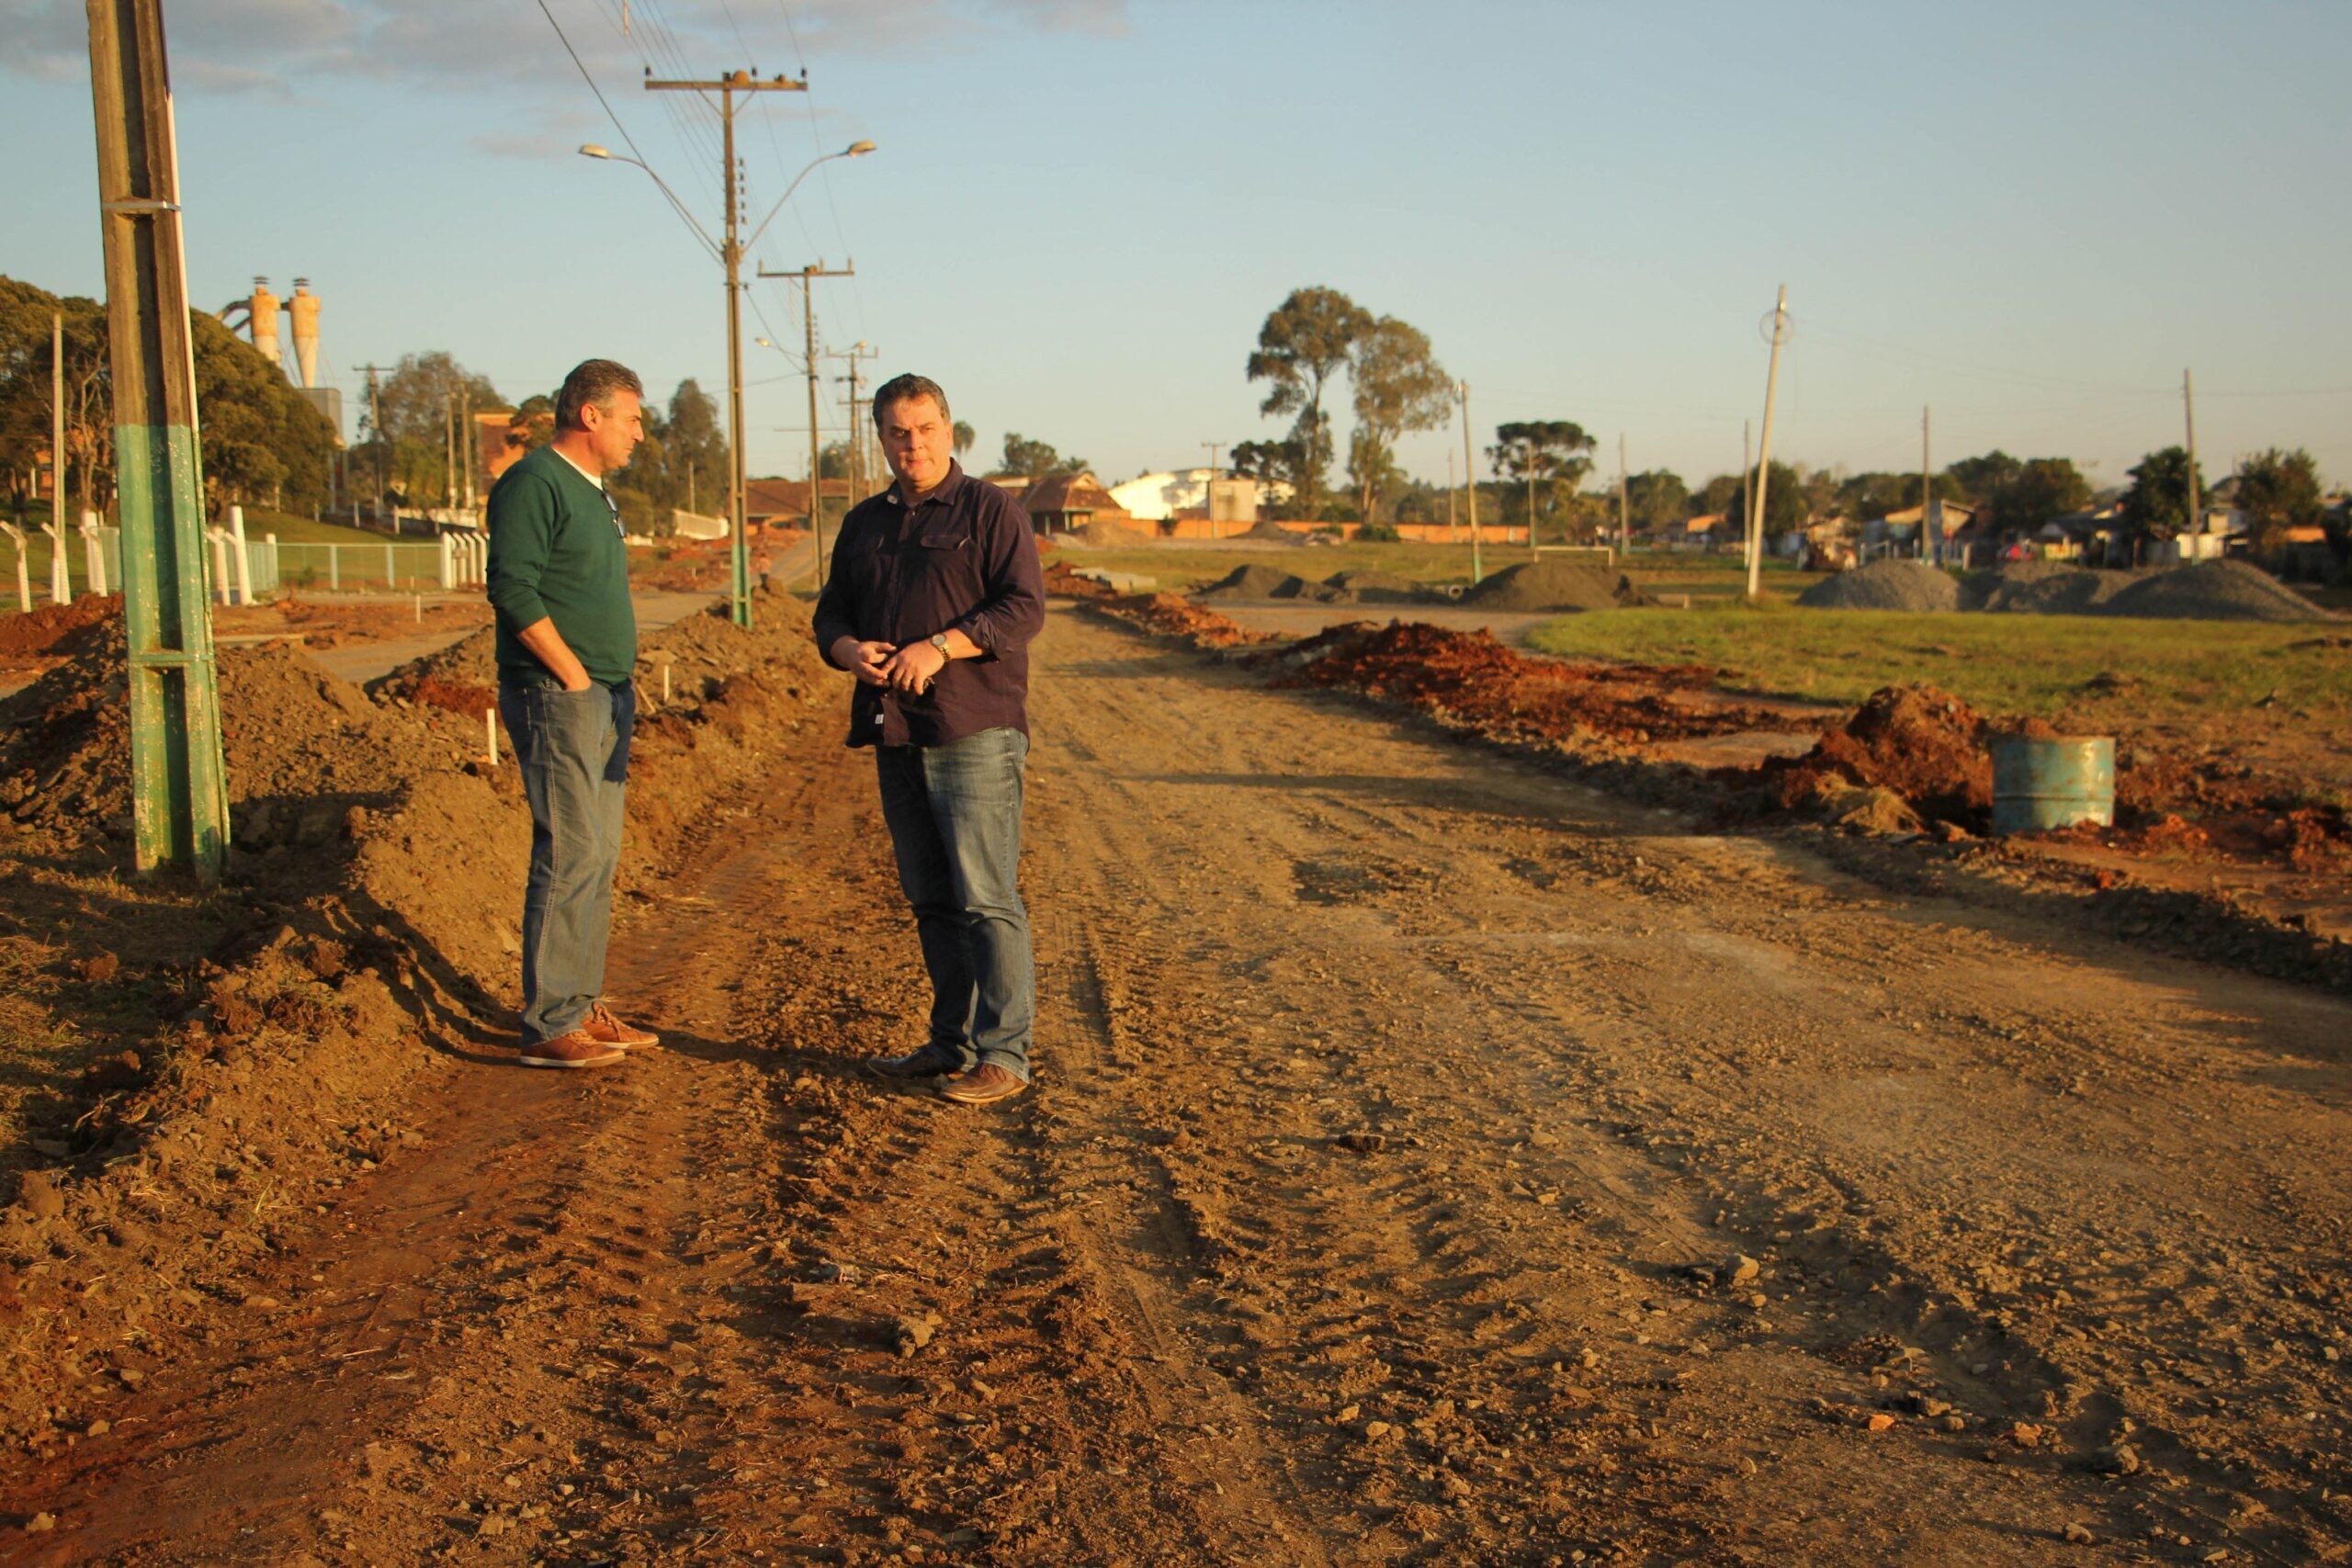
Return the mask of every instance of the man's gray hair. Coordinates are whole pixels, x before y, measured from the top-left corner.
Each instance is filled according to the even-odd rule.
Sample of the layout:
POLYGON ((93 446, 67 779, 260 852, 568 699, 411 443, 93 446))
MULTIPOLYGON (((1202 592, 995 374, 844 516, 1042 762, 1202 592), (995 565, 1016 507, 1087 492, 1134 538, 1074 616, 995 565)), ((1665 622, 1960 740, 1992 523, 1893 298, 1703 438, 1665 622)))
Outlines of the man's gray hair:
POLYGON ((878 431, 886 409, 899 402, 927 397, 935 401, 943 419, 950 416, 948 399, 937 383, 927 377, 910 373, 895 377, 876 389, 870 402, 870 414, 878 431))
POLYGON ((638 376, 625 366, 606 359, 590 359, 575 367, 567 376, 556 400, 556 423, 559 430, 582 428, 582 411, 590 405, 606 411, 615 393, 625 390, 643 397, 643 388, 638 376))

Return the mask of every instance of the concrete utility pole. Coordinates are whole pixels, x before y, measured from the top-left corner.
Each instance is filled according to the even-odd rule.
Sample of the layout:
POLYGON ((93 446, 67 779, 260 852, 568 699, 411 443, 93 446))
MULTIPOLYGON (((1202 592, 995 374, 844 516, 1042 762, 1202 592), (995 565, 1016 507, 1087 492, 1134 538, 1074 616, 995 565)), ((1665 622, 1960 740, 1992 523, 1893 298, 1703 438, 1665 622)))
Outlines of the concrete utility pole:
POLYGON ((1450 449, 1447 454, 1447 493, 1448 513, 1447 524, 1449 543, 1454 542, 1457 529, 1455 483, 1453 457, 1450 449))
POLYGON ((1630 549, 1628 477, 1627 473, 1625 435, 1621 432, 1619 442, 1620 475, 1618 487, 1620 506, 1619 548, 1621 555, 1630 549))
POLYGON ((861 421, 862 361, 878 357, 879 350, 861 341, 846 351, 829 351, 825 356, 848 361, 848 374, 835 378, 848 385, 847 403, 849 421, 850 456, 853 472, 853 486, 856 492, 852 503, 865 498, 869 480, 867 432, 861 421))
POLYGON ((1210 536, 1214 537, 1214 487, 1218 476, 1217 456, 1227 444, 1221 441, 1203 442, 1209 455, 1208 476, 1204 488, 1204 520, 1211 524, 1210 536))
POLYGON ((1743 420, 1743 455, 1740 472, 1741 516, 1744 547, 1750 532, 1753 513, 1751 484, 1752 466, 1751 444, 1752 422, 1743 420))
POLYGON ((115 422, 128 663, 134 857, 141 872, 183 864, 209 883, 220 875, 230 836, 216 671, 205 581, 199 433, 180 210, 176 146, 160 0, 90 0, 87 10, 115 422))
POLYGON ((1462 412, 1462 425, 1468 525, 1473 552, 1473 588, 1483 579, 1476 491, 1475 468, 1473 463, 1469 410, 1469 387, 1464 379, 1457 382, 1457 391, 1462 412))
POLYGON ((66 469, 64 438, 64 388, 62 364, 62 313, 52 313, 52 375, 51 532, 62 544, 64 530, 66 469))
POLYGON ((809 517, 816 582, 821 586, 825 579, 823 525, 820 474, 820 434, 819 427, 819 372, 813 310, 813 279, 854 276, 854 257, 844 269, 828 269, 820 258, 820 263, 789 272, 762 269, 757 276, 763 278, 795 277, 801 282, 805 338, 805 367, 808 389, 809 454, 809 517))
POLYGON ((367 375, 370 414, 371 442, 375 448, 376 487, 375 495, 377 518, 381 522, 385 506, 386 482, 385 455, 389 443, 381 425, 379 375, 389 368, 370 364, 352 368, 367 375))
POLYGON ((1931 559, 1935 564, 1941 564, 1941 540, 1939 528, 1930 535, 1930 514, 1934 507, 1932 493, 1932 469, 1930 449, 1930 409, 1923 404, 1922 420, 1922 491, 1920 542, 1922 558, 1931 559), (1930 538, 1934 547, 1930 553, 1930 538))
POLYGON ((744 70, 713 81, 646 80, 648 91, 686 91, 718 94, 722 123, 723 188, 726 194, 726 225, 721 256, 726 274, 730 467, 731 611, 736 625, 752 626, 748 540, 745 534, 745 468, 741 321, 741 263, 744 248, 739 241, 741 182, 735 150, 735 94, 771 91, 806 92, 807 79, 794 80, 783 75, 759 80, 744 70))
POLYGON ((1787 335, 1786 285, 1780 288, 1771 327, 1771 350, 1768 371, 1768 387, 1756 483, 1756 500, 1749 535, 1747 599, 1752 604, 1759 598, 1764 516, 1769 494, 1769 468, 1780 349, 1787 335))
MULTIPOLYGON (((2193 384, 2190 369, 2185 367, 2183 374, 2183 391, 2186 423, 2187 457, 2187 534, 2192 537, 2199 537, 2204 532, 2201 517, 2194 420, 2193 384)), ((2201 558, 2201 546, 2191 547, 2199 550, 2201 558)))

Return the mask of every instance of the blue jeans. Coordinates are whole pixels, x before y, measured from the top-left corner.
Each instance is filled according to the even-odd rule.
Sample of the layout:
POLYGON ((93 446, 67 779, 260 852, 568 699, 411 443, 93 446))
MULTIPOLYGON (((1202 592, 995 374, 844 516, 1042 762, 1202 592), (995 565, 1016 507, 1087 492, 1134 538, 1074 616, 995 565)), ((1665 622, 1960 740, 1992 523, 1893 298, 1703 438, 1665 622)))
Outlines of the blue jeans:
POLYGON ((534 825, 522 928, 523 1031, 526 1043, 543 1043, 580 1027, 601 994, 611 912, 613 883, 621 845, 627 772, 635 710, 634 687, 597 684, 569 694, 552 682, 501 685, 498 705, 515 753, 534 825))
POLYGON ((933 993, 930 1042, 968 1067, 994 1062, 1027 1083, 1035 987, 1028 919, 1017 886, 1027 736, 1016 729, 999 727, 944 746, 876 748, 881 803, 894 845, 900 883, 914 913, 921 949, 933 993))

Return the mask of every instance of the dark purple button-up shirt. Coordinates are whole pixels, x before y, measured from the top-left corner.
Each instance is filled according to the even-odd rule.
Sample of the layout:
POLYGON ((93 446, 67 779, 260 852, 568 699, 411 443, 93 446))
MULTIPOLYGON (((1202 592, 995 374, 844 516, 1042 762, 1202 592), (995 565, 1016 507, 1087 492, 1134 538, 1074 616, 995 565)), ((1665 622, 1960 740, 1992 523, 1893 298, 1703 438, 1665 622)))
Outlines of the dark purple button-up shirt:
POLYGON ((831 648, 843 636, 905 646, 956 628, 986 651, 980 659, 951 660, 920 697, 860 682, 854 687, 849 745, 941 746, 1000 726, 1026 730, 1027 644, 1044 626, 1044 584, 1035 537, 1024 512, 1008 493, 952 466, 948 478, 911 508, 901 502, 897 486, 854 507, 843 520, 828 577, 813 615, 813 633, 821 656, 838 668, 831 648))

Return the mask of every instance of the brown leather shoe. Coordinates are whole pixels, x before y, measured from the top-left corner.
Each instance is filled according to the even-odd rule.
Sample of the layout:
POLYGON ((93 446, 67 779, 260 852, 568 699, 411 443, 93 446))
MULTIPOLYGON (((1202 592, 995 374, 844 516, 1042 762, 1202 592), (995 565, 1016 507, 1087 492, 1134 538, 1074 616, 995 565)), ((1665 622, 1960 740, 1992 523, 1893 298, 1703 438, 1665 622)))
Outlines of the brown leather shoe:
POLYGON ((1020 1093, 1026 1086, 1022 1079, 998 1063, 986 1063, 947 1083, 941 1090, 943 1097, 960 1104, 985 1105, 1009 1099, 1020 1093))
POLYGON ((599 1043, 624 1050, 633 1047, 658 1045, 658 1034, 623 1023, 605 1003, 599 1002, 594 1006, 588 1018, 580 1027, 580 1031, 599 1043))
POLYGON ((594 1038, 583 1028, 524 1048, 519 1059, 523 1066, 560 1068, 584 1068, 609 1066, 627 1060, 626 1051, 594 1038))

